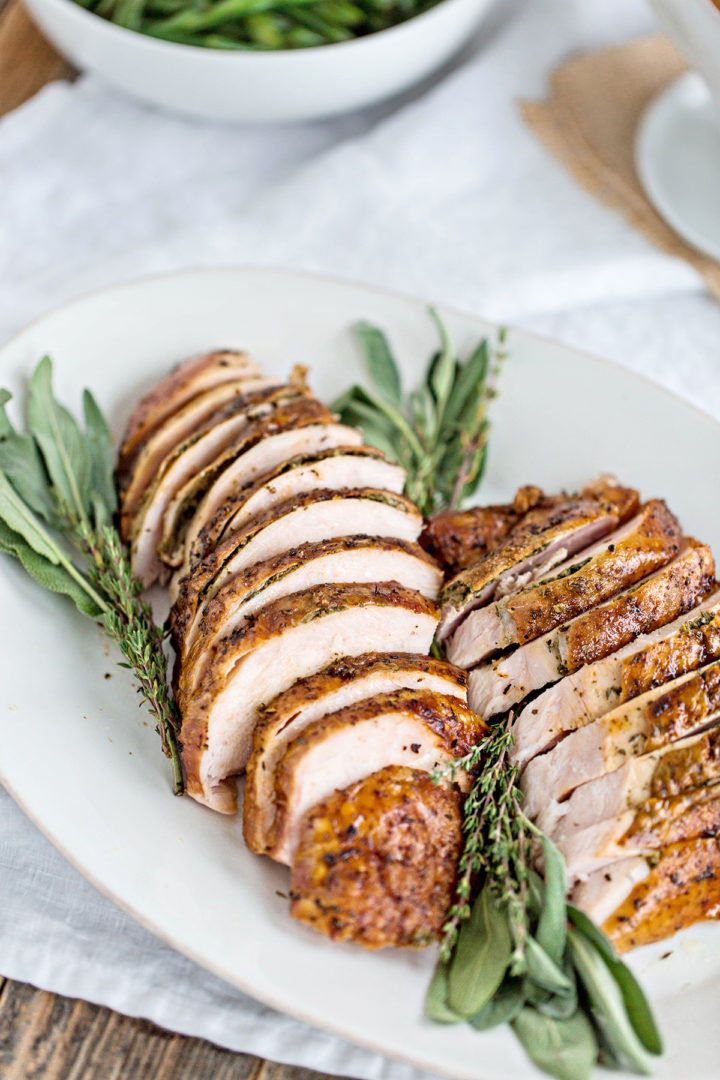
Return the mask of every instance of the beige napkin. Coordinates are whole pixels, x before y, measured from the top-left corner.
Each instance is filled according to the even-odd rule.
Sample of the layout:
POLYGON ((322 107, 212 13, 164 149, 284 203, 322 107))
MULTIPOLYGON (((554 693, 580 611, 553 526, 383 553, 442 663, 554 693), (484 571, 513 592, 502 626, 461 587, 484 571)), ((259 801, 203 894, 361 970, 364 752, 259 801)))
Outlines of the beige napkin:
POLYGON ((551 74, 549 99, 544 102, 523 102, 521 107, 527 123, 552 152, 570 169, 578 181, 593 195, 621 212, 661 250, 686 259, 703 277, 711 293, 720 301, 720 263, 702 254, 686 242, 660 217, 646 197, 634 168, 634 136, 643 113, 652 98, 685 71, 685 64, 669 40, 658 35, 567 61, 551 74))

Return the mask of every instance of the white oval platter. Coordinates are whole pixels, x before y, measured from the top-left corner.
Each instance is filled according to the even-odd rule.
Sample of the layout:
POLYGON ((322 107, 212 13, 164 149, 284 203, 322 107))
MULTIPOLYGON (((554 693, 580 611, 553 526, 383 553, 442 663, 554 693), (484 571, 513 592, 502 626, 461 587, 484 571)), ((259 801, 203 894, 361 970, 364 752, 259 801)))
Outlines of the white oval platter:
MULTIPOLYGON (((147 716, 138 709, 136 693, 99 630, 60 598, 43 592, 7 559, 0 568, 1 631, 0 778, 27 814, 92 883, 159 937, 230 983, 281 1011, 430 1071, 465 1080, 517 1080, 537 1075, 507 1029, 478 1035, 469 1028, 436 1027, 422 1019, 423 996, 433 963, 431 951, 367 953, 353 947, 334 945, 290 919, 281 893, 288 885, 286 871, 245 851, 238 823, 169 794, 168 769, 147 716)), ((21 393, 29 372, 45 352, 56 361, 56 387, 64 401, 76 405, 83 385, 92 387, 119 437, 132 403, 176 361, 201 350, 223 346, 247 348, 269 372, 286 373, 296 362, 310 365, 313 388, 327 400, 363 375, 351 327, 361 317, 387 329, 409 380, 424 364, 437 339, 423 301, 333 280, 276 270, 228 269, 179 274, 131 283, 73 302, 34 323, 0 350, 0 383, 21 393)), ((489 469, 480 495, 485 502, 510 496, 519 484, 534 482, 550 490, 577 485, 600 471, 613 471, 648 496, 664 495, 689 532, 720 547, 720 425, 663 390, 616 366, 525 333, 509 332, 509 351, 494 414, 489 469)), ((717 1004, 720 987, 720 927, 706 923, 631 958, 658 1012, 668 1049, 655 1074, 663 1080, 716 1080, 720 1050, 717 1004)), ((461 351, 495 328, 469 315, 440 309, 461 351)))

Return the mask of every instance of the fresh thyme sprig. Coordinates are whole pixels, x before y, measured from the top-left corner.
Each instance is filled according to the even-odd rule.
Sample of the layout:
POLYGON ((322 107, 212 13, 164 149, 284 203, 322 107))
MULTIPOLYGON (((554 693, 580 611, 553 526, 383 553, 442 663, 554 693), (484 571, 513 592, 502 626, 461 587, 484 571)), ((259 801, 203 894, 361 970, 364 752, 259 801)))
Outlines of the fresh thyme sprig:
POLYGON ((508 1021, 535 1064, 560 1080, 585 1080, 597 1063, 647 1074, 652 1071, 652 1056, 662 1052, 662 1044, 647 1001, 629 969, 621 962, 607 938, 586 916, 566 902, 567 882, 563 855, 522 813, 517 771, 510 758, 513 713, 490 730, 469 754, 432 774, 436 782, 455 777, 461 769, 475 777, 464 807, 464 845, 458 869, 455 900, 443 929, 439 962, 426 998, 428 1018, 444 1023, 468 1022, 480 1031, 508 1021), (542 851, 543 877, 532 868, 533 847, 542 851))
POLYGON ((464 759, 432 774, 437 783, 444 775, 455 775, 459 765, 472 775, 482 763, 482 767, 464 804, 463 819, 464 846, 458 867, 455 900, 448 913, 441 944, 441 958, 449 960, 458 937, 461 923, 470 916, 473 885, 480 875, 493 883, 501 902, 506 904, 514 941, 513 968, 522 966, 527 928, 527 890, 530 844, 526 820, 520 809, 516 767, 508 761, 513 739, 509 725, 497 725, 464 759))
POLYGON ((437 312, 430 310, 440 335, 440 346, 430 359, 424 378, 419 387, 405 397, 399 368, 386 337, 381 330, 366 323, 357 324, 357 334, 373 389, 355 385, 332 404, 344 422, 361 427, 366 441, 384 451, 389 458, 403 466, 407 474, 405 491, 426 517, 441 509, 453 509, 476 490, 485 466, 489 428, 487 406, 495 394, 495 380, 505 353, 503 332, 494 353, 484 338, 463 363, 458 359, 447 331, 437 312))
POLYGON ((84 391, 84 428, 56 401, 52 389, 52 364, 47 356, 40 362, 30 382, 27 406, 27 433, 17 432, 4 409, 12 395, 0 389, 0 550, 15 557, 39 584, 70 597, 81 612, 101 622, 106 633, 117 643, 128 667, 135 675, 139 693, 155 719, 165 753, 171 761, 175 794, 183 792, 183 777, 177 738, 177 712, 168 684, 162 631, 154 622, 149 604, 141 597, 142 587, 132 574, 128 554, 112 522, 116 501, 113 471, 114 455, 109 429, 91 393, 84 391))

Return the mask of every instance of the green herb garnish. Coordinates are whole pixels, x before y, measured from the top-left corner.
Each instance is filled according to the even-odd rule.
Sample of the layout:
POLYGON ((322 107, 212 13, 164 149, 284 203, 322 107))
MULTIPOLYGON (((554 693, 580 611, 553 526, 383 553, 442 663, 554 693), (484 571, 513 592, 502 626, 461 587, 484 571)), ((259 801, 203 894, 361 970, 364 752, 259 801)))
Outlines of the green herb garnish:
POLYGON ((84 427, 53 397, 51 360, 46 356, 38 365, 30 381, 27 405, 27 433, 17 432, 4 408, 12 394, 0 389, 0 551, 17 558, 36 582, 55 592, 67 595, 82 613, 100 622, 108 636, 118 644, 127 666, 135 675, 139 692, 156 721, 164 751, 171 761, 175 794, 183 793, 183 777, 177 741, 177 711, 167 682, 167 662, 163 650, 164 633, 154 622, 150 606, 141 598, 142 584, 132 575, 128 553, 112 523, 117 506, 113 469, 114 457, 110 433, 98 405, 87 389, 83 397, 84 427))
POLYGON ((477 774, 464 806, 464 846, 458 869, 456 897, 443 930, 439 962, 425 1000, 428 1018, 445 1024, 466 1021, 480 1031, 508 1021, 534 1063, 559 1080, 586 1080, 596 1063, 648 1075, 663 1047, 649 1005, 632 973, 619 958, 606 936, 581 912, 566 902, 566 866, 561 852, 523 815, 516 768, 510 759, 512 715, 492 729, 468 755, 433 774, 436 782, 463 769, 477 774), (532 843, 542 846, 544 879, 531 868, 532 843))
POLYGON ((493 382, 504 354, 504 333, 500 337, 499 348, 494 354, 484 338, 463 363, 458 359, 445 327, 437 313, 430 309, 440 335, 440 348, 431 358, 421 385, 404 397, 400 372, 386 337, 381 330, 366 323, 357 324, 357 334, 373 389, 355 385, 333 403, 332 408, 339 413, 343 422, 361 427, 365 440, 405 468, 407 475, 405 491, 426 517, 445 508, 453 509, 476 490, 485 466, 489 425, 487 407, 495 392, 493 382))
POLYGON ((202 4, 191 0, 75 0, 78 4, 93 13, 122 27, 160 39, 186 45, 226 51, 260 51, 308 48, 341 42, 380 31, 403 22, 433 7, 439 0, 206 0, 202 4))

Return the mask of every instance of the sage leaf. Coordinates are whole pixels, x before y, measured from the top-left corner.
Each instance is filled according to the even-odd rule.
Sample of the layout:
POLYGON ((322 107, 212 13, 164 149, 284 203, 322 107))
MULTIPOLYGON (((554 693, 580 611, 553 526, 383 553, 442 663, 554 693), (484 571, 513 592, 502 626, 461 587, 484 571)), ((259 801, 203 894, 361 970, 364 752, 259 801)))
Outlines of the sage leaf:
POLYGON ((87 506, 89 494, 90 462, 87 443, 77 422, 69 412, 56 401, 52 389, 52 363, 47 355, 40 361, 30 381, 27 412, 29 429, 39 445, 49 476, 59 499, 79 521, 87 516, 87 506))
POLYGON ((573 962, 578 976, 586 991, 594 1019, 611 1051, 624 1066, 645 1075, 650 1075, 653 1070, 652 1057, 637 1035, 627 1012, 621 990, 599 952, 583 933, 573 926, 567 934, 573 962))
POLYGON ((537 1008, 545 1015, 558 1019, 566 1019, 572 1016, 578 1007, 578 997, 577 982, 572 962, 567 952, 562 962, 562 969, 571 985, 571 991, 548 995, 537 1004, 537 1008))
POLYGON ((366 322, 359 322, 356 327, 356 331, 368 370, 375 386, 385 399, 393 405, 400 405, 402 401, 402 392, 401 377, 386 336, 380 329, 366 322))
POLYGON ((0 439, 0 467, 25 503, 48 522, 53 523, 56 517, 55 507, 46 471, 35 440, 30 436, 12 431, 4 438, 0 439))
POLYGON ((111 433, 103 415, 92 393, 86 389, 83 394, 83 410, 90 463, 90 492, 101 499, 107 511, 106 520, 110 518, 117 508, 117 498, 114 477, 114 451, 111 433))
POLYGON ((565 972, 553 960, 535 938, 529 935, 526 940, 525 949, 527 964, 527 974, 535 985, 554 994, 568 994, 572 991, 573 985, 565 972))
POLYGON ((510 1022, 519 1014, 524 1004, 523 988, 521 979, 506 975, 501 985, 493 996, 479 1012, 470 1019, 469 1023, 475 1029, 481 1031, 510 1022))
POLYGON ((341 409, 341 416, 344 423, 362 428, 364 440, 377 449, 381 450, 390 460, 406 467, 399 442, 392 426, 384 416, 378 414, 364 402, 354 400, 341 409))
POLYGON ((66 595, 71 599, 82 614, 95 618, 102 614, 102 610, 78 581, 72 577, 63 565, 56 565, 30 547, 26 540, 0 520, 0 551, 17 558, 30 576, 43 587, 56 593, 66 595))
POLYGON ((6 411, 5 406, 12 398, 11 393, 4 388, 0 390, 0 439, 4 439, 15 431, 6 411))
POLYGON ((449 962, 439 961, 427 991, 425 1002, 425 1012, 427 1017, 434 1022, 448 1024, 461 1022, 463 1018, 456 1013, 447 1003, 448 987, 448 974, 449 962))
POLYGON ((411 393, 409 401, 414 420, 423 438, 429 442, 434 439, 438 424, 437 412, 434 398, 427 386, 423 385, 411 393))
POLYGON ((530 1007, 524 1007, 512 1024, 513 1030, 533 1062, 540 1068, 558 1080, 588 1080, 597 1059, 598 1049, 596 1037, 591 1023, 581 1011, 576 1012, 570 1019, 562 1020, 544 1016, 530 1007))
POLYGON ((627 1014, 638 1037, 649 1052, 658 1055, 663 1053, 662 1040, 649 1003, 637 980, 627 965, 620 959, 608 938, 589 918, 586 914, 573 906, 568 904, 568 913, 571 923, 595 946, 618 985, 623 998, 627 1014))
POLYGON ((347 410, 351 408, 354 402, 360 393, 360 389, 357 385, 353 385, 330 403, 329 407, 333 412, 341 415, 347 410))
POLYGON ((453 385, 456 374, 456 362, 453 346, 446 327, 435 309, 431 308, 430 313, 437 327, 441 343, 441 349, 432 360, 429 372, 428 382, 435 398, 437 405, 437 412, 440 422, 442 422, 453 385))
POLYGON ((544 864, 544 900, 535 934, 537 942, 554 963, 561 965, 565 950, 567 919, 567 909, 566 900, 567 880, 565 860, 562 854, 547 836, 541 835, 541 840, 544 864))
POLYGON ((448 423, 452 422, 458 426, 469 403, 475 410, 483 398, 483 385, 487 377, 489 360, 489 349, 487 340, 483 339, 469 357, 459 367, 451 394, 446 407, 445 418, 448 423))
POLYGON ((486 885, 474 902, 470 916, 462 925, 448 977, 448 1002, 451 1008, 465 1018, 470 1018, 478 1013, 492 997, 502 982, 512 954, 512 942, 506 914, 501 908, 490 886, 486 885))
POLYGON ((44 527, 42 522, 19 496, 5 474, 0 471, 0 518, 13 531, 20 534, 34 551, 56 565, 62 561, 59 549, 44 527))

